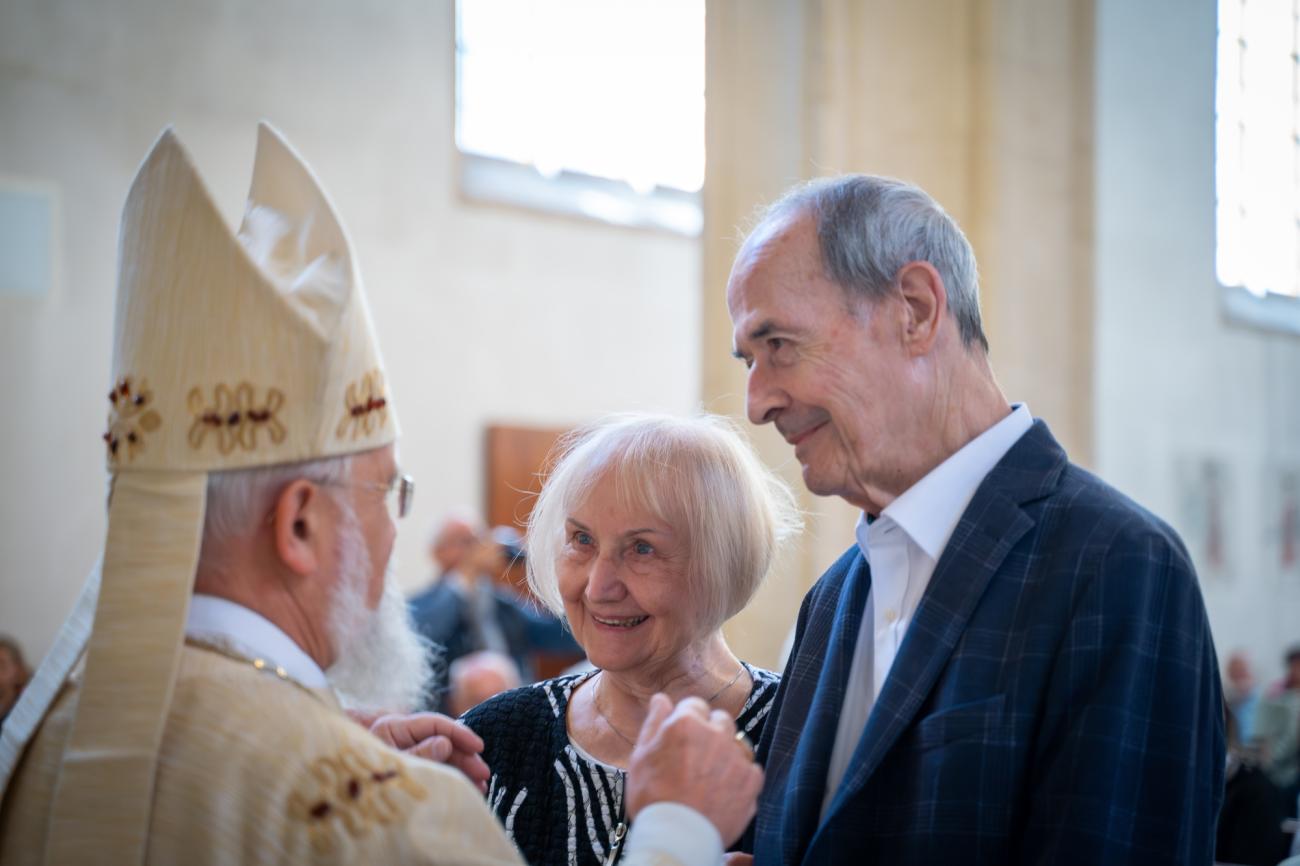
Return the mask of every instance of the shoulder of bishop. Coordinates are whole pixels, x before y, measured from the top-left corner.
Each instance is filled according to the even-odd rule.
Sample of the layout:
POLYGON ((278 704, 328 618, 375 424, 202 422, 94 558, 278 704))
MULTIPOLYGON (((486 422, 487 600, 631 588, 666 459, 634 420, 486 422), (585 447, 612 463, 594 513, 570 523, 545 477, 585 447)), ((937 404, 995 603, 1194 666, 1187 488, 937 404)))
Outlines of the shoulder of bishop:
POLYGON ((479 827, 478 812, 483 810, 481 795, 456 770, 408 756, 386 746, 343 712, 332 698, 279 677, 272 669, 189 645, 184 652, 164 748, 166 763, 186 775, 185 788, 209 790, 216 797, 237 798, 244 811, 280 825, 283 838, 302 838, 313 860, 353 859, 360 850, 391 852, 406 847, 410 824, 479 827))

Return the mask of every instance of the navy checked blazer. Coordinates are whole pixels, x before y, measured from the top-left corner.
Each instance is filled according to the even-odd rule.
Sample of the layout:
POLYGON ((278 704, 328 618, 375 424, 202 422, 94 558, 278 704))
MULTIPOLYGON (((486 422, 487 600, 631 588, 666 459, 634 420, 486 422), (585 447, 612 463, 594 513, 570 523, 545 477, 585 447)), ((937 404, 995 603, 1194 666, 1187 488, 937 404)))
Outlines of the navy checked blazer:
POLYGON ((1043 422, 1037 421, 982 482, 941 556, 824 821, 820 814, 837 721, 871 578, 866 561, 855 545, 829 569, 804 599, 789 663, 757 753, 767 778, 747 844, 759 866, 775 864, 1107 864, 1210 864, 1223 789, 1225 756, 1221 687, 1204 605, 1186 549, 1170 527, 1092 475, 1071 464, 1043 422))

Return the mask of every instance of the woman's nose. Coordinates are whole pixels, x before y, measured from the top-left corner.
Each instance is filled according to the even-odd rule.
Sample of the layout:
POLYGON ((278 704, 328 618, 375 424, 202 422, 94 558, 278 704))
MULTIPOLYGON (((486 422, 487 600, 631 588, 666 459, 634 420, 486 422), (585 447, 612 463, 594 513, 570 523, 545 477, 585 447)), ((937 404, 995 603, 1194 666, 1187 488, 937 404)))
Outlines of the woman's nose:
POLYGON ((625 595, 625 591, 618 562, 608 555, 602 554, 593 561, 590 570, 586 592, 587 597, 594 601, 618 601, 625 595))

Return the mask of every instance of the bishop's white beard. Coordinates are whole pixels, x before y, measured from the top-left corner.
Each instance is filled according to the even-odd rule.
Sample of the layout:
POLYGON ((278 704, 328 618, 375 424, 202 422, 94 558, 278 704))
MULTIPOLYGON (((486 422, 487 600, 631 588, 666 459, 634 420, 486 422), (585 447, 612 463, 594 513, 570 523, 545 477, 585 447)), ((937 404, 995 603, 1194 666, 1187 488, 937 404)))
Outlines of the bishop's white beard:
POLYGON ((390 558, 384 577, 384 591, 379 605, 373 611, 366 607, 366 590, 373 566, 361 527, 351 509, 345 506, 339 532, 339 585, 332 603, 330 619, 330 634, 337 658, 325 674, 346 708, 369 712, 409 712, 422 704, 432 679, 430 644, 413 628, 406 601, 394 578, 394 562, 390 558))

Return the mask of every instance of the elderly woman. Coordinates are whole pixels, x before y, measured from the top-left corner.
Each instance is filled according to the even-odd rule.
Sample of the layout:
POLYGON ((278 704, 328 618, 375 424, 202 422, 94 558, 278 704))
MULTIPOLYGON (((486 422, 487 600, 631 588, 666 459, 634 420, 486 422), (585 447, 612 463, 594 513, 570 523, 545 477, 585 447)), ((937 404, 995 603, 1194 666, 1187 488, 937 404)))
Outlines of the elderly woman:
POLYGON ((723 639, 721 624, 745 607, 772 566, 780 542, 799 525, 790 491, 762 465, 728 421, 715 417, 618 416, 574 436, 543 488, 531 517, 528 535, 528 581, 542 602, 565 620, 597 669, 506 692, 478 706, 462 717, 485 741, 483 756, 491 770, 488 801, 528 862, 598 864, 616 860, 626 827, 623 794, 626 768, 653 694, 663 692, 675 701, 695 695, 734 718, 739 729, 756 742, 779 682, 777 675, 739 661, 723 639))

